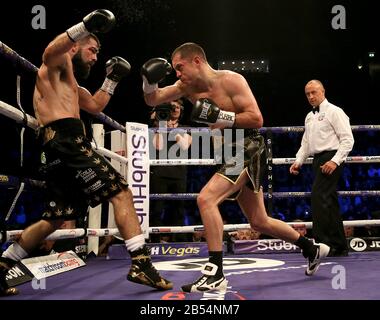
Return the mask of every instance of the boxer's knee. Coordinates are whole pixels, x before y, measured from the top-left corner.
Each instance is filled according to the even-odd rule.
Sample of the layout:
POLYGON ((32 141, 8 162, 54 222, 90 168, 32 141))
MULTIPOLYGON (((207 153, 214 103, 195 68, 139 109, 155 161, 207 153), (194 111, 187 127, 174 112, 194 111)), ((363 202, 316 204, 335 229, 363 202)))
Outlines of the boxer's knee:
POLYGON ((252 228, 261 233, 267 233, 269 232, 271 228, 270 227, 269 218, 267 217, 257 217, 257 216, 250 219, 250 224, 252 228))
POLYGON ((198 207, 201 211, 206 209, 210 207, 210 206, 214 206, 216 202, 216 200, 210 192, 202 190, 198 196, 197 199, 197 203, 198 207))
POLYGON ((133 199, 133 195, 130 189, 128 188, 126 189, 121 189, 120 192, 119 192, 110 199, 110 202, 115 205, 115 204, 124 203, 132 200, 133 199))

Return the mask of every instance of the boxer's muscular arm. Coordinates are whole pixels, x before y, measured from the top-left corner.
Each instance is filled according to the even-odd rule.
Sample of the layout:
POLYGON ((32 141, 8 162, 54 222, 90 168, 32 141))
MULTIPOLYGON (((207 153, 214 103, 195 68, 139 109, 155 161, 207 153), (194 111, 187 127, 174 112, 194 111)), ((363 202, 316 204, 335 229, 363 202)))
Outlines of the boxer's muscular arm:
POLYGON ((228 73, 222 80, 222 86, 225 92, 232 101, 232 107, 227 110, 220 109, 220 108, 213 100, 206 98, 198 99, 194 104, 191 116, 192 120, 196 122, 209 124, 213 128, 223 128, 227 127, 246 128, 260 128, 263 124, 263 118, 256 101, 244 77, 236 73, 228 73))
POLYGON ((79 99, 79 104, 80 108, 90 113, 94 114, 99 113, 104 110, 110 100, 112 96, 106 92, 100 89, 93 95, 85 88, 82 87, 78 87, 79 99))
POLYGON ((263 125, 263 118, 261 112, 259 108, 256 100, 248 84, 244 77, 239 74, 231 74, 226 77, 223 84, 231 98, 236 112, 235 122, 234 126, 238 128, 261 128, 263 125))
POLYGON ((64 66, 69 58, 68 51, 74 46, 74 42, 72 42, 66 33, 62 33, 52 41, 49 44, 45 50, 42 59, 44 64, 48 67, 53 67, 51 68, 57 67, 64 66))
POLYGON ((87 36, 92 32, 104 33, 109 31, 115 23, 115 18, 112 12, 104 9, 100 9, 92 12, 83 18, 82 22, 73 26, 57 37, 48 45, 43 55, 43 63, 49 67, 55 67, 62 66, 69 58, 68 54, 66 54, 75 44, 75 42, 87 36))
POLYGON ((79 97, 79 104, 80 108, 90 113, 97 113, 101 112, 105 108, 113 94, 115 89, 119 82, 123 78, 129 74, 131 67, 129 63, 124 59, 122 57, 116 56, 107 61, 106 66, 106 77, 101 88, 93 95, 86 89, 82 87, 78 87, 79 97))
POLYGON ((184 91, 181 87, 179 79, 175 84, 171 85, 161 88, 159 88, 151 93, 147 94, 145 92, 144 97, 146 104, 150 106, 154 106, 176 100, 184 96, 184 91))

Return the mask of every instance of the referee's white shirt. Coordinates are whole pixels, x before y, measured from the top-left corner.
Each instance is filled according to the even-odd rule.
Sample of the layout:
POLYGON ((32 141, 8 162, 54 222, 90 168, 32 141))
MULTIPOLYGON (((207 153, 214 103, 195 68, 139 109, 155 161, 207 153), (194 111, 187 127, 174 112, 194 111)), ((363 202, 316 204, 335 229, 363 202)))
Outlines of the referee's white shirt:
POLYGON ((308 113, 305 119, 305 129, 302 140, 301 146, 296 155, 296 163, 300 165, 310 156, 326 151, 337 150, 337 152, 331 160, 332 161, 339 165, 344 161, 353 147, 354 140, 348 116, 344 112, 342 109, 330 103, 325 99, 319 106, 319 112, 313 113, 312 111, 308 113))

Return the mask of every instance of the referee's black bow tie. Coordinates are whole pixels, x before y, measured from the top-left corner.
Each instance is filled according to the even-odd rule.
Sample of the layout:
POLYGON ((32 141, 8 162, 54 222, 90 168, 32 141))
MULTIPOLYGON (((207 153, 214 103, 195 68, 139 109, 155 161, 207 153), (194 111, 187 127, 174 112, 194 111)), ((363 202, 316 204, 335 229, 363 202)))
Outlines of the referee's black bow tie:
POLYGON ((313 108, 312 112, 315 114, 317 112, 319 112, 319 106, 317 106, 313 108))

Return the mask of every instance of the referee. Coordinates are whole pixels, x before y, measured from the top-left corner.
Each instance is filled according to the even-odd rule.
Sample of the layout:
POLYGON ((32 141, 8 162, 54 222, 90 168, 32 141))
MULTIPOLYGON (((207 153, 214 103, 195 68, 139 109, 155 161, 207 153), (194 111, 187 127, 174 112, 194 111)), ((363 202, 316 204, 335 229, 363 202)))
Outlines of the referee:
POLYGON ((342 172, 342 165, 352 148, 354 143, 354 139, 350 125, 349 118, 342 109, 330 103, 325 97, 325 90, 323 84, 317 80, 310 80, 305 87, 305 93, 308 100, 313 109, 307 115, 305 121, 305 131, 302 139, 301 146, 296 155, 296 161, 290 166, 290 173, 297 175, 304 161, 310 156, 314 157, 312 167, 313 165, 314 179, 311 195, 311 206, 313 226, 313 236, 317 242, 322 242, 330 246, 330 251, 329 256, 348 256, 348 248, 339 207, 337 191, 337 185, 342 172))

